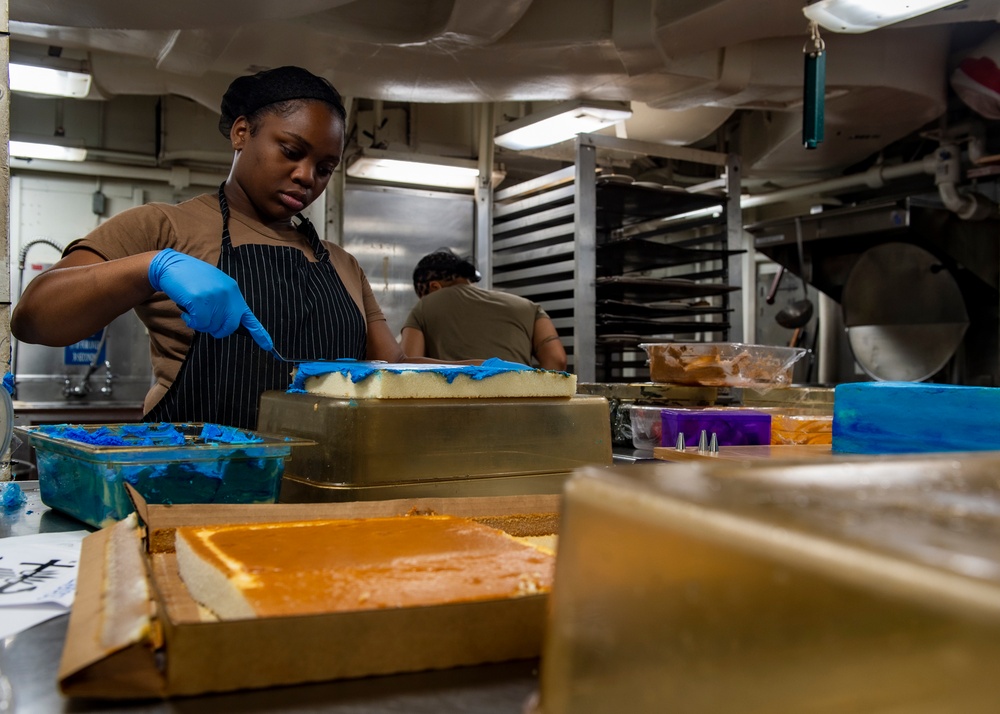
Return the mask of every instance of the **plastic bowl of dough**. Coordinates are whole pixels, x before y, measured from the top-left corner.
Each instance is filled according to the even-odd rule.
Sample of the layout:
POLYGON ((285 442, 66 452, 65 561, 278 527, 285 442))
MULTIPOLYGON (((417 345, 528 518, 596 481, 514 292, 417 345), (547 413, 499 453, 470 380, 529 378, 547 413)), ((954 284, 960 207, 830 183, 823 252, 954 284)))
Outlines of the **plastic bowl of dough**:
POLYGON ((689 386, 734 387, 765 389, 790 386, 794 364, 808 353, 807 349, 800 348, 734 343, 645 343, 640 345, 647 352, 651 381, 689 386))
POLYGON ((40 497, 43 503, 98 528, 125 517, 134 510, 124 484, 131 484, 147 503, 164 504, 195 503, 275 503, 278 494, 285 461, 294 446, 315 444, 312 440, 263 434, 214 424, 192 423, 136 423, 131 424, 41 425, 15 428, 34 447, 38 471, 40 497))

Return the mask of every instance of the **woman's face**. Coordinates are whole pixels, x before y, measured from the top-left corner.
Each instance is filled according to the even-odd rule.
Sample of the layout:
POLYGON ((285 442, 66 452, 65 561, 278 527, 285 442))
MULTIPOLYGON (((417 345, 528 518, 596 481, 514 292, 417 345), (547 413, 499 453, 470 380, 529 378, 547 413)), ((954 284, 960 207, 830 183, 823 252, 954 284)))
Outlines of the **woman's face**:
POLYGON ((233 126, 231 137, 236 154, 231 175, 251 206, 238 208, 251 208, 266 224, 284 222, 313 202, 324 190, 341 160, 344 147, 344 127, 342 119, 325 103, 318 101, 297 101, 291 112, 283 115, 269 112, 262 115, 253 134, 245 117, 240 117, 233 126))

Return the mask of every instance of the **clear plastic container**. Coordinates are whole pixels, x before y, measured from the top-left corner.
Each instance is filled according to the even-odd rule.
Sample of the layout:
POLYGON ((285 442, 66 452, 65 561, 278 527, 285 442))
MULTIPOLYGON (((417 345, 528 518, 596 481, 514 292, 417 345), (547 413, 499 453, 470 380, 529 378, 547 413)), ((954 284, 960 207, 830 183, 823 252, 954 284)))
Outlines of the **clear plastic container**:
POLYGON ((799 348, 733 343, 646 343, 639 345, 647 352, 651 381, 687 385, 765 389, 791 385, 793 365, 809 352, 805 349, 799 348))
POLYGON ((785 444, 799 444, 830 445, 832 441, 833 416, 816 414, 790 414, 773 411, 771 415, 771 443, 780 445, 785 444))
POLYGON ((630 414, 632 441, 634 448, 638 450, 650 451, 662 445, 661 441, 662 427, 661 413, 664 407, 654 406, 632 405, 629 410, 630 414))
POLYGON ((44 425, 15 428, 34 447, 38 469, 40 498, 45 504, 99 528, 128 515, 133 509, 124 484, 130 483, 147 502, 159 504, 188 503, 274 503, 278 494, 286 458, 293 447, 315 443, 307 439, 259 434, 254 432, 197 423, 126 424, 44 425), (86 443, 100 439, 106 443, 86 443))
POLYGON ((833 415, 810 410, 777 409, 772 407, 684 407, 641 405, 631 405, 629 409, 631 442, 635 449, 649 451, 659 446, 673 447, 676 443, 678 430, 685 432, 685 443, 689 446, 696 444, 702 428, 717 435, 719 445, 748 445, 750 441, 733 440, 730 432, 737 428, 746 438, 746 429, 753 429, 753 444, 789 445, 796 444, 830 445, 832 441, 833 415), (761 414, 769 417, 770 425, 769 441, 761 441, 766 426, 760 418, 761 414), (741 412, 757 415, 749 417, 732 416, 741 412), (714 412, 718 417, 705 416, 704 412, 714 412), (664 413, 675 416, 665 417, 664 413), (668 423, 664 429, 665 418, 668 423))

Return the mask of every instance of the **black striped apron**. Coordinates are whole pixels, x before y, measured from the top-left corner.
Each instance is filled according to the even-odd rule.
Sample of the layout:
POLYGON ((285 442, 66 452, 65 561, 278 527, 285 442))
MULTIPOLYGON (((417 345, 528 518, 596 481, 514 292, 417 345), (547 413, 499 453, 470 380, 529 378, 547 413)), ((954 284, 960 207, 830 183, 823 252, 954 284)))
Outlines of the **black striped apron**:
MULTIPOLYGON (((229 228, 229 210, 222 184, 219 190, 219 203, 222 214, 222 245, 218 268, 236 280, 251 310, 270 334, 278 351, 287 358, 315 360, 345 358, 364 359, 366 351, 366 325, 364 317, 343 283, 311 223, 302 216, 298 230, 304 234, 317 260, 312 263, 299 248, 256 244, 232 246, 229 228)), ((243 327, 221 340, 198 331, 175 380, 162 399, 144 417, 144 421, 207 422, 255 430, 260 396, 266 390, 286 390, 291 382, 291 367, 260 348, 243 327)))

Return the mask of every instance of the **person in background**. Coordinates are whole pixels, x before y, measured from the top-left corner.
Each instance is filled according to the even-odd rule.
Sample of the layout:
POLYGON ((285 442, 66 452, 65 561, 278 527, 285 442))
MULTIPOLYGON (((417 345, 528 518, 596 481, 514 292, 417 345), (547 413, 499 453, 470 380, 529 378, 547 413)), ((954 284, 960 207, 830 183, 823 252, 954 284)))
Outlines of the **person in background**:
POLYGON ((340 247, 322 240, 300 212, 321 195, 340 163, 344 149, 346 112, 339 94, 330 82, 300 67, 282 67, 234 79, 222 100, 219 128, 234 152, 230 173, 218 190, 175 205, 154 203, 124 211, 68 246, 61 261, 31 281, 12 314, 11 331, 21 341, 63 347, 93 334, 132 308, 148 329, 154 381, 144 403, 146 421, 205 422, 255 429, 261 392, 288 389, 292 366, 277 357, 305 360, 366 359, 393 362, 430 360, 407 359, 388 326, 359 263, 340 247))
POLYGON ((413 275, 414 287, 419 300, 408 316, 401 333, 402 350, 409 356, 425 356, 442 360, 496 358, 530 365, 533 356, 541 368, 561 371, 566 369, 566 354, 552 321, 540 306, 525 298, 500 291, 483 289, 471 284, 480 280, 480 275, 473 265, 445 248, 424 256, 416 265, 413 275))

